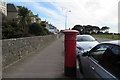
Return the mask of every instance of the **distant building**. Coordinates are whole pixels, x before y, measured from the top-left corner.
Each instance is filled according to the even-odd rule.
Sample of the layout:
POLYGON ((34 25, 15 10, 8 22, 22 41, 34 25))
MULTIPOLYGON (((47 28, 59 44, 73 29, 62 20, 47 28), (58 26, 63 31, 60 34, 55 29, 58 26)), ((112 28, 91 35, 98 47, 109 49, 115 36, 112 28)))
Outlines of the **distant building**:
POLYGON ((36 23, 41 23, 41 18, 37 17, 36 19, 36 23))
POLYGON ((1 0, 0 3, 0 12, 2 12, 6 17, 7 15, 7 9, 6 0, 1 0))
POLYGON ((31 23, 35 23, 36 21, 34 14, 30 11, 32 10, 29 10, 29 16, 31 19, 31 23))
POLYGON ((41 23, 41 18, 38 17, 38 15, 34 15, 29 9, 29 16, 31 19, 31 23, 41 23))
POLYGON ((7 4, 7 19, 10 20, 14 20, 18 19, 18 7, 13 4, 7 4))
POLYGON ((41 21, 41 25, 44 26, 48 31, 50 27, 51 26, 47 23, 49 22, 43 21, 41 21))
POLYGON ((45 28, 49 30, 51 26, 51 25, 48 24, 48 22, 46 22, 46 27, 45 28))
POLYGON ((60 32, 59 31, 55 26, 54 26, 50 24, 46 21, 41 21, 42 25, 49 31, 55 34, 60 32))
POLYGON ((49 31, 55 34, 59 33, 59 30, 54 26, 50 26, 49 31))

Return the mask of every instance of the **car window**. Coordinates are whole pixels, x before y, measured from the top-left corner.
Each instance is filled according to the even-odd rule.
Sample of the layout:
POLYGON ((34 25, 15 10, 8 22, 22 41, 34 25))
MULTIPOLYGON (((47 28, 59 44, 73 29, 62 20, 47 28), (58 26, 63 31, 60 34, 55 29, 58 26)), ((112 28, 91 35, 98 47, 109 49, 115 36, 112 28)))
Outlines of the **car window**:
POLYGON ((98 61, 102 56, 106 49, 110 47, 106 45, 98 45, 100 46, 96 46, 93 50, 90 51, 90 56, 96 60, 98 61))
POLYGON ((77 41, 95 41, 95 39, 91 36, 77 36, 77 41))
POLYGON ((115 45, 112 49, 108 48, 107 49, 104 53, 99 61, 99 63, 102 67, 103 65, 103 69, 104 68, 115 76, 119 78, 120 78, 120 52, 119 54, 120 50, 120 47, 115 47, 115 45))
POLYGON ((120 55, 120 47, 116 46, 115 45, 112 49, 113 53, 117 55, 120 55))

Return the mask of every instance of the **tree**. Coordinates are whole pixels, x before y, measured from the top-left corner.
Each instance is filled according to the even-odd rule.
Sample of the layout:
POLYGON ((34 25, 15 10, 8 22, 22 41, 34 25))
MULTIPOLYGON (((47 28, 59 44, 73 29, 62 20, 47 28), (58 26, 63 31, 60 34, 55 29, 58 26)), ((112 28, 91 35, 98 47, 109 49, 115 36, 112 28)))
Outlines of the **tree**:
POLYGON ((76 25, 71 29, 73 30, 77 30, 82 34, 96 34, 103 33, 104 30, 104 33, 108 33, 110 31, 108 31, 110 28, 106 26, 102 27, 101 30, 98 26, 86 25, 76 25), (102 32, 101 33, 101 31, 102 31, 102 32))
POLYGON ((23 25, 27 25, 29 23, 27 22, 29 15, 29 10, 28 9, 24 7, 20 7, 18 13, 18 14, 20 17, 21 18, 20 21, 23 25))
POLYGON ((75 25, 72 29, 72 30, 76 30, 79 31, 79 32, 81 35, 83 31, 83 27, 80 25, 75 25))
POLYGON ((100 28, 97 26, 93 26, 92 29, 92 33, 100 33, 100 28))
POLYGON ((22 28, 24 32, 24 34, 27 34, 28 32, 28 28, 29 30, 28 26, 31 22, 31 18, 29 16, 29 12, 30 12, 27 8, 23 7, 19 7, 18 14, 20 17, 20 23, 22 24, 22 28))
POLYGON ((85 27, 84 25, 84 32, 85 34, 89 34, 92 33, 93 28, 94 27, 90 25, 86 25, 85 27))
POLYGON ((102 32, 104 33, 108 33, 110 28, 106 26, 103 26, 101 29, 102 32))

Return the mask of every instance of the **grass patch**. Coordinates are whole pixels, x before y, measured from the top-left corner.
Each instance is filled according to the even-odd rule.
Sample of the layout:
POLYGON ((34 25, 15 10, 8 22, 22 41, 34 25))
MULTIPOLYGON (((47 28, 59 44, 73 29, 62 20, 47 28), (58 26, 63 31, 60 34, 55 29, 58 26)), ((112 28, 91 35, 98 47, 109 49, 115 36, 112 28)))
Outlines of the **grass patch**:
POLYGON ((120 35, 92 35, 90 36, 97 37, 108 38, 112 39, 116 39, 120 40, 120 35))

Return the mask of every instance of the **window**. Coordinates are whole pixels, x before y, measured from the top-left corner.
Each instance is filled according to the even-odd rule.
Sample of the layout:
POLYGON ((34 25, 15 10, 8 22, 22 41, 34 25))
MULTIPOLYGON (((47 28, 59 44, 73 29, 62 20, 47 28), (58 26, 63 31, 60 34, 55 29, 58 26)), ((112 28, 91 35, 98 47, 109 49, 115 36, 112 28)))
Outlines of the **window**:
POLYGON ((90 51, 90 56, 96 60, 99 61, 99 60, 102 56, 105 51, 108 47, 107 45, 100 45, 94 48, 94 49, 90 51))
POLYGON ((114 46, 112 49, 113 53, 117 55, 120 55, 120 47, 114 46))
POLYGON ((120 78, 120 47, 115 46, 114 45, 112 49, 108 48, 107 49, 104 53, 99 61, 99 63, 102 67, 103 65, 103 69, 104 68, 115 76, 119 78, 120 78))
POLYGON ((91 36, 77 36, 77 41, 95 41, 95 39, 91 36))

